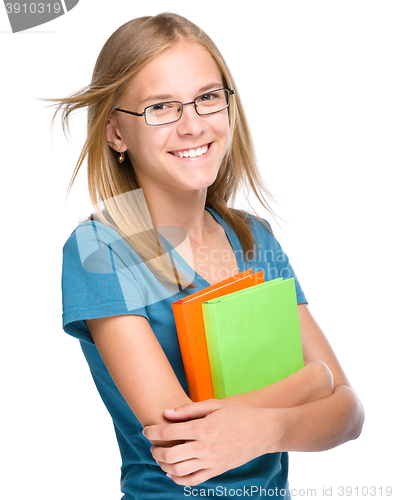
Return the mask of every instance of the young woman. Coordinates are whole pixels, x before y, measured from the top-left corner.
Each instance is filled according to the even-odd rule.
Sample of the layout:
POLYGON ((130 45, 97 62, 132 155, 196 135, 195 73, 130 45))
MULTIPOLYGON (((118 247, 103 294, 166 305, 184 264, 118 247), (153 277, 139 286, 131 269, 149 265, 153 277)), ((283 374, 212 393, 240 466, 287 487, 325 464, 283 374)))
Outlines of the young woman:
POLYGON ((187 495, 210 496, 232 490, 238 498, 250 498, 255 488, 271 497, 290 498, 287 480, 288 450, 313 451, 329 449, 360 435, 364 411, 323 333, 308 310, 306 299, 290 264, 266 221, 228 206, 242 185, 253 191, 266 209, 267 192, 259 177, 250 136, 235 84, 220 52, 206 34, 189 21, 173 13, 136 19, 123 25, 109 38, 98 57, 91 84, 81 91, 57 102, 65 125, 71 112, 81 107, 88 107, 88 136, 72 180, 87 156, 89 187, 96 214, 74 231, 64 246, 63 285, 63 319, 65 331, 79 339, 98 390, 113 419, 122 458, 122 491, 125 499, 181 499, 187 495), (190 401, 170 303, 248 268, 264 271, 266 279, 295 277, 305 367, 289 377, 270 386, 228 398, 194 403, 190 401), (169 228, 185 232, 180 239, 169 228))

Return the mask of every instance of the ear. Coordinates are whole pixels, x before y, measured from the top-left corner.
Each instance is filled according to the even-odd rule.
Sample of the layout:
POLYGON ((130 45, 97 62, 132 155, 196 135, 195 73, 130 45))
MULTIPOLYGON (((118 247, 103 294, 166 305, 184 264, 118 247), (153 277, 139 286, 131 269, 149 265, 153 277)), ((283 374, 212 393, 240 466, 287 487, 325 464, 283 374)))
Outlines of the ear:
POLYGON ((110 147, 116 151, 116 152, 123 151, 123 152, 127 150, 127 146, 121 135, 117 122, 114 117, 110 116, 107 120, 106 127, 106 133, 107 141, 110 147))

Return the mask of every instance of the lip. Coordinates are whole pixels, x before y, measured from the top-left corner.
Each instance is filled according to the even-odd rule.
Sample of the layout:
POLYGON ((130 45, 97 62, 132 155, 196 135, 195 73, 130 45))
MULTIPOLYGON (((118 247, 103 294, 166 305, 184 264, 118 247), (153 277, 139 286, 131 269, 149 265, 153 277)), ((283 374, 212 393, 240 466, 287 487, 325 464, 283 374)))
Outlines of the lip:
POLYGON ((212 142, 210 143, 205 143, 205 144, 194 147, 184 148, 180 150, 169 151, 169 155, 170 153, 171 155, 179 160, 183 160, 194 161, 199 160, 205 158, 210 155, 211 149, 211 147, 213 143, 212 142), (175 154, 176 153, 183 151, 187 151, 192 149, 196 150, 205 146, 208 146, 208 150, 204 155, 193 157, 180 157, 175 154))

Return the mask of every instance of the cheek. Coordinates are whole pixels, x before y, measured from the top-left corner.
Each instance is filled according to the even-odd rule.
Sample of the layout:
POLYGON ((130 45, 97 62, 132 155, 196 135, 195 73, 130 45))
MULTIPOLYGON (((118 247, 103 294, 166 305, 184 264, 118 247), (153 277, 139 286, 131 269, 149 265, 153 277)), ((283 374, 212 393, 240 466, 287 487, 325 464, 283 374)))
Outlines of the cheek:
POLYGON ((223 143, 224 148, 223 155, 226 153, 231 143, 231 138, 230 125, 228 119, 228 115, 224 116, 221 120, 217 122, 216 127, 216 132, 217 134, 221 139, 223 143))
POLYGON ((164 128, 154 127, 150 127, 143 123, 144 127, 141 131, 141 128, 130 132, 128 139, 128 143, 130 152, 135 151, 139 154, 143 154, 147 152, 154 154, 163 150, 168 139, 168 131, 164 128))
POLYGON ((216 115, 212 115, 212 117, 216 119, 215 120, 212 124, 213 127, 218 135, 222 138, 227 142, 229 141, 230 135, 230 126, 228 116, 228 114, 224 112, 222 116, 220 112, 216 115))
POLYGON ((159 128, 149 127, 144 124, 147 130, 136 130, 129 133, 127 139, 128 153, 134 168, 146 170, 150 170, 156 166, 161 161, 163 152, 165 148, 168 133, 164 130, 160 130, 159 128))

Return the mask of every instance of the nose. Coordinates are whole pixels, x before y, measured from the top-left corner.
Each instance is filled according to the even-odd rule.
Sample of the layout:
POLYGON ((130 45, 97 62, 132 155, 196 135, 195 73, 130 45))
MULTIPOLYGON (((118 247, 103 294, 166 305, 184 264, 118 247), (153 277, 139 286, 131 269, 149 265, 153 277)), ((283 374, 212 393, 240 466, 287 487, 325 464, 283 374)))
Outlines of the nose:
POLYGON ((191 135, 196 136, 200 135, 204 128, 204 123, 201 117, 197 113, 193 102, 183 104, 183 110, 181 118, 177 123, 178 125, 178 133, 182 135, 191 135))

